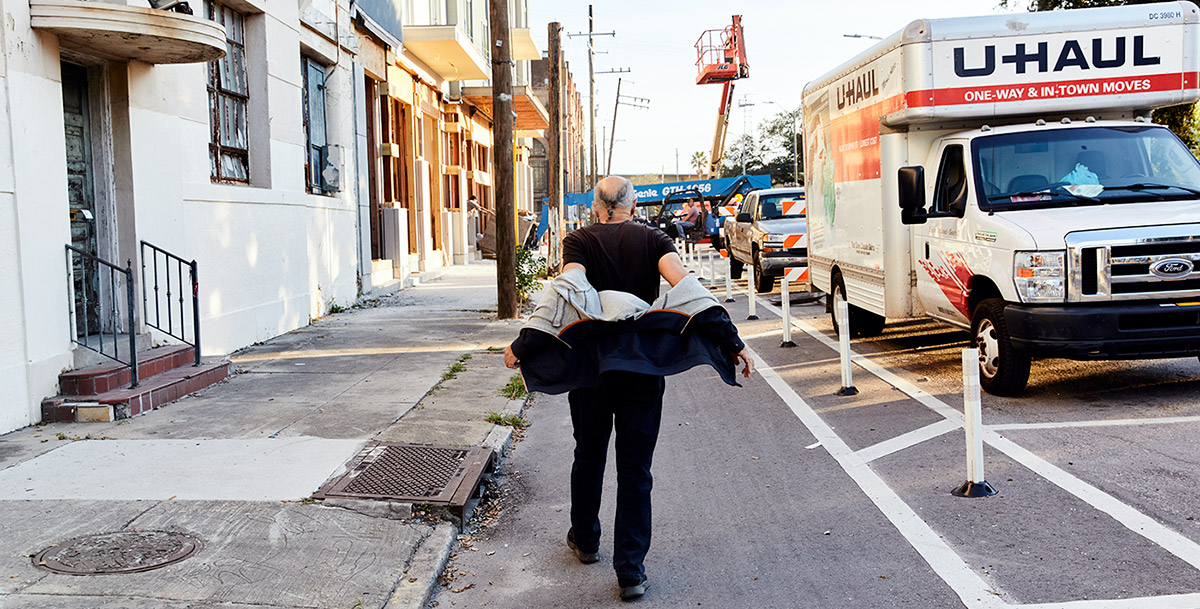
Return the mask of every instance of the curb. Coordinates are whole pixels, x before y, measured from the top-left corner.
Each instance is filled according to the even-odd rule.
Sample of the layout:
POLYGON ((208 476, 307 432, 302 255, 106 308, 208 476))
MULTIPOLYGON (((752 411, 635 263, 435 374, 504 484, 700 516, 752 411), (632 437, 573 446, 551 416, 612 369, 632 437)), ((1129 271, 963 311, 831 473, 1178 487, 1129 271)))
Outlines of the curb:
POLYGON ((423 609, 430 598, 438 579, 448 562, 451 551, 457 540, 456 527, 448 523, 439 523, 425 540, 417 549, 411 559, 409 568, 402 575, 395 588, 382 609, 423 609))

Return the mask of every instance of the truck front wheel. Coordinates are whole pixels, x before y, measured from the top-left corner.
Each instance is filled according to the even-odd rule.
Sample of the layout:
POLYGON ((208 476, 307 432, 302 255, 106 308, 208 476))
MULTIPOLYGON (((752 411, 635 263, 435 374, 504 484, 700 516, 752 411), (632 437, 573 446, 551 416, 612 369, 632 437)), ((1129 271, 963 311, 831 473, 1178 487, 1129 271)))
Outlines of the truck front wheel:
POLYGON ((773 291, 775 287, 775 277, 770 277, 765 275, 761 262, 761 253, 756 252, 753 257, 753 261, 755 272, 755 288, 758 293, 769 293, 773 291))
POLYGON ((977 305, 972 316, 972 346, 979 350, 980 358, 980 378, 981 388, 991 394, 1001 396, 1015 396, 1022 392, 1026 386, 1029 378, 1031 361, 1028 356, 1017 352, 1013 347, 1004 316, 1004 301, 998 298, 984 300, 977 305))

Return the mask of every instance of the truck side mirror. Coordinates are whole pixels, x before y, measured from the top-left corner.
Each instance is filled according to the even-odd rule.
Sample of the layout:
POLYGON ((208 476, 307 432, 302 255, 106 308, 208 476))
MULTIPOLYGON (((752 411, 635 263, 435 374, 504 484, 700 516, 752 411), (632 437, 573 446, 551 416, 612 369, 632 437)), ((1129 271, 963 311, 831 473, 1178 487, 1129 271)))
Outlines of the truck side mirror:
POLYGON ((748 223, 753 221, 751 214, 746 212, 742 212, 737 214, 736 218, 736 222, 741 223, 748 223))
POLYGON ((901 220, 903 224, 922 224, 926 223, 925 200, 925 190, 924 169, 920 166, 911 166, 898 169, 898 191, 899 205, 901 209, 901 220))

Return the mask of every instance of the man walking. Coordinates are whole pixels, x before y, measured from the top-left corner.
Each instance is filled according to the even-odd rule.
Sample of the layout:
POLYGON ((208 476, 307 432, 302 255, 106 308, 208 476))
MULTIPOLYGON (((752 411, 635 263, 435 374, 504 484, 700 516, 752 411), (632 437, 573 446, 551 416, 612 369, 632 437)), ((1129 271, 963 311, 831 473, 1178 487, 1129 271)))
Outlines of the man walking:
MULTIPOLYGON (((621 369, 601 372, 599 385, 570 389, 569 400, 575 447, 571 479, 571 524, 566 543, 582 563, 598 562, 601 532, 599 513, 609 437, 615 427, 617 488, 613 562, 622 600, 637 599, 646 593, 648 583, 643 562, 651 542, 651 464, 661 422, 664 376, 621 369)), ((648 304, 658 299, 661 278, 674 286, 689 276, 670 238, 657 229, 630 221, 636 202, 632 183, 621 177, 607 177, 596 185, 594 210, 600 223, 570 233, 563 241, 564 277, 573 271, 586 273, 586 282, 598 292, 613 290, 631 294, 648 304)), ((754 368, 725 311, 718 306, 700 324, 717 328, 710 332, 726 358, 725 365, 732 366, 728 357, 743 363, 743 375, 749 377, 754 368)), ((535 355, 524 333, 505 351, 506 363, 510 368, 520 367, 520 359, 535 355)))

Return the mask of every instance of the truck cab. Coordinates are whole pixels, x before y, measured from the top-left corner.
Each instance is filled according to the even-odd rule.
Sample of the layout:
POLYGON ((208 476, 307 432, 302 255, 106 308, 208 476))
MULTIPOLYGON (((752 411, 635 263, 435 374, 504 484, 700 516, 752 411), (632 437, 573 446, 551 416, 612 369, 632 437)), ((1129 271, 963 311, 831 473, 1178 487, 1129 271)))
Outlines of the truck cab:
POLYGON ((925 315, 969 329, 981 355, 981 380, 993 393, 1019 392, 1028 379, 1031 358, 1112 359, 1200 355, 1200 191, 1200 163, 1170 130, 1147 122, 1083 120, 980 128, 935 139, 924 164, 899 169, 902 221, 911 226, 913 268, 916 272, 917 305, 925 315))

